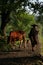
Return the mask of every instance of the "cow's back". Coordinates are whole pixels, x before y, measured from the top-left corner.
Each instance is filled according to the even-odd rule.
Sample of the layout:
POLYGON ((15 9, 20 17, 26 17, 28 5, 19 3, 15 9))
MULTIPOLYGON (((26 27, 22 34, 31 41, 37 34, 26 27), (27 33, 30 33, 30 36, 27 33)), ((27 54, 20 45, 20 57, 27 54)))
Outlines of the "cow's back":
POLYGON ((10 39, 13 39, 18 40, 16 39, 20 40, 24 40, 22 39, 25 38, 25 32, 23 31, 11 31, 10 34, 10 39))
POLYGON ((13 37, 14 38, 18 36, 18 32, 14 31, 12 32, 10 32, 10 37, 13 37))

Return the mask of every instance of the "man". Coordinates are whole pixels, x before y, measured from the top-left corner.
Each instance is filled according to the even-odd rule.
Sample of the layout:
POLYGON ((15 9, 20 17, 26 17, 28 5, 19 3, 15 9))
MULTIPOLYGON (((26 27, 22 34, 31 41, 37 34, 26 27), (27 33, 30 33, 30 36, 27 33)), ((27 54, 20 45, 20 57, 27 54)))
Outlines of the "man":
POLYGON ((33 24, 29 34, 29 36, 31 43, 32 47, 32 51, 34 51, 34 47, 38 42, 38 31, 39 33, 38 25, 34 24, 33 24))

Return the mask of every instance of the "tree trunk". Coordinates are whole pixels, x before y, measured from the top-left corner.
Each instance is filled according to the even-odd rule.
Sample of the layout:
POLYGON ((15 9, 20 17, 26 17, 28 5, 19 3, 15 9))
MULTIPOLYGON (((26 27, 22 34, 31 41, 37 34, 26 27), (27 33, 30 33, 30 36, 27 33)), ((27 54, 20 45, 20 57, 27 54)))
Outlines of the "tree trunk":
POLYGON ((9 21, 10 20, 10 16, 8 15, 10 15, 10 11, 6 10, 5 10, 3 11, 2 11, 1 16, 1 20, 2 20, 1 24, 1 28, 2 34, 6 33, 4 31, 6 25, 9 21))

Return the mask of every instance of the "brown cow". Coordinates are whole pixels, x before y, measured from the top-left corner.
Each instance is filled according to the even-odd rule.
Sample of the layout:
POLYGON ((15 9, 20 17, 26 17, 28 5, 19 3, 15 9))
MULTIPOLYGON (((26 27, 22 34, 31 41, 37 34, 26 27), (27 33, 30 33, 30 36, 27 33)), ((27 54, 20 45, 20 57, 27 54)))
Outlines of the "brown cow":
POLYGON ((25 39, 25 37, 26 35, 24 31, 13 31, 11 32, 10 33, 10 34, 8 38, 8 44, 9 42, 12 43, 12 41, 14 45, 15 41, 19 40, 20 42, 20 47, 22 43, 22 39, 24 43, 25 39))

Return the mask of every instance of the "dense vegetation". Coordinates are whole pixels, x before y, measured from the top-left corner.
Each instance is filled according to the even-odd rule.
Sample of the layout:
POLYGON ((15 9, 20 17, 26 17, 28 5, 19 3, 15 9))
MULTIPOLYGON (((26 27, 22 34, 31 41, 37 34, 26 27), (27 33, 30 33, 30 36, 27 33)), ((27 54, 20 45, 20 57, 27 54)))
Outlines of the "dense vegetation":
MULTIPOLYGON (((42 41, 43 40, 42 33, 42 25, 38 22, 35 21, 35 19, 34 15, 27 14, 26 12, 24 13, 25 12, 18 14, 17 15, 15 18, 14 11, 12 11, 10 15, 10 21, 6 26, 4 31, 5 31, 6 38, 4 39, 3 37, 0 41, 0 45, 1 51, 2 51, 6 50, 4 51, 12 50, 11 45, 9 44, 7 44, 7 38, 9 35, 10 31, 21 30, 25 31, 26 33, 27 38, 28 36, 29 31, 30 33, 31 25, 35 23, 39 25, 39 38, 42 44, 43 44, 42 41)), ((16 42, 16 44, 19 44, 19 42, 16 42)), ((0 35, 1 37, 1 33, 0 35)), ((43 51, 43 50, 42 49, 42 51, 43 51)))
MULTIPOLYGON (((0 19, 0 23, 1 21, 0 26, 0 37, 5 34, 6 37, 9 36, 10 31, 21 30, 25 31, 27 36, 28 36, 28 34, 31 28, 31 24, 34 24, 35 23, 39 25, 39 32, 40 30, 39 35, 39 41, 40 39, 43 47, 43 41, 42 43, 43 39, 43 17, 42 19, 43 15, 43 2, 40 3, 39 0, 36 0, 35 4, 31 2, 28 0, 17 0, 19 1, 15 0, 0 0, 0 15, 1 13, 0 19), (33 12, 34 13, 30 15, 27 11, 25 7, 27 7, 27 5, 29 9, 33 11, 33 12), (34 14, 36 14, 38 12, 37 16, 38 14, 40 15, 36 17, 36 19, 34 14), (33 7, 33 10, 32 9, 33 7)), ((4 50, 9 50, 9 47, 11 51, 11 48, 9 44, 7 46, 7 37, 6 39, 2 38, 0 41, 0 47, 2 51, 3 49, 2 48, 6 49, 4 50), (5 48, 4 46, 5 44, 5 48)))

